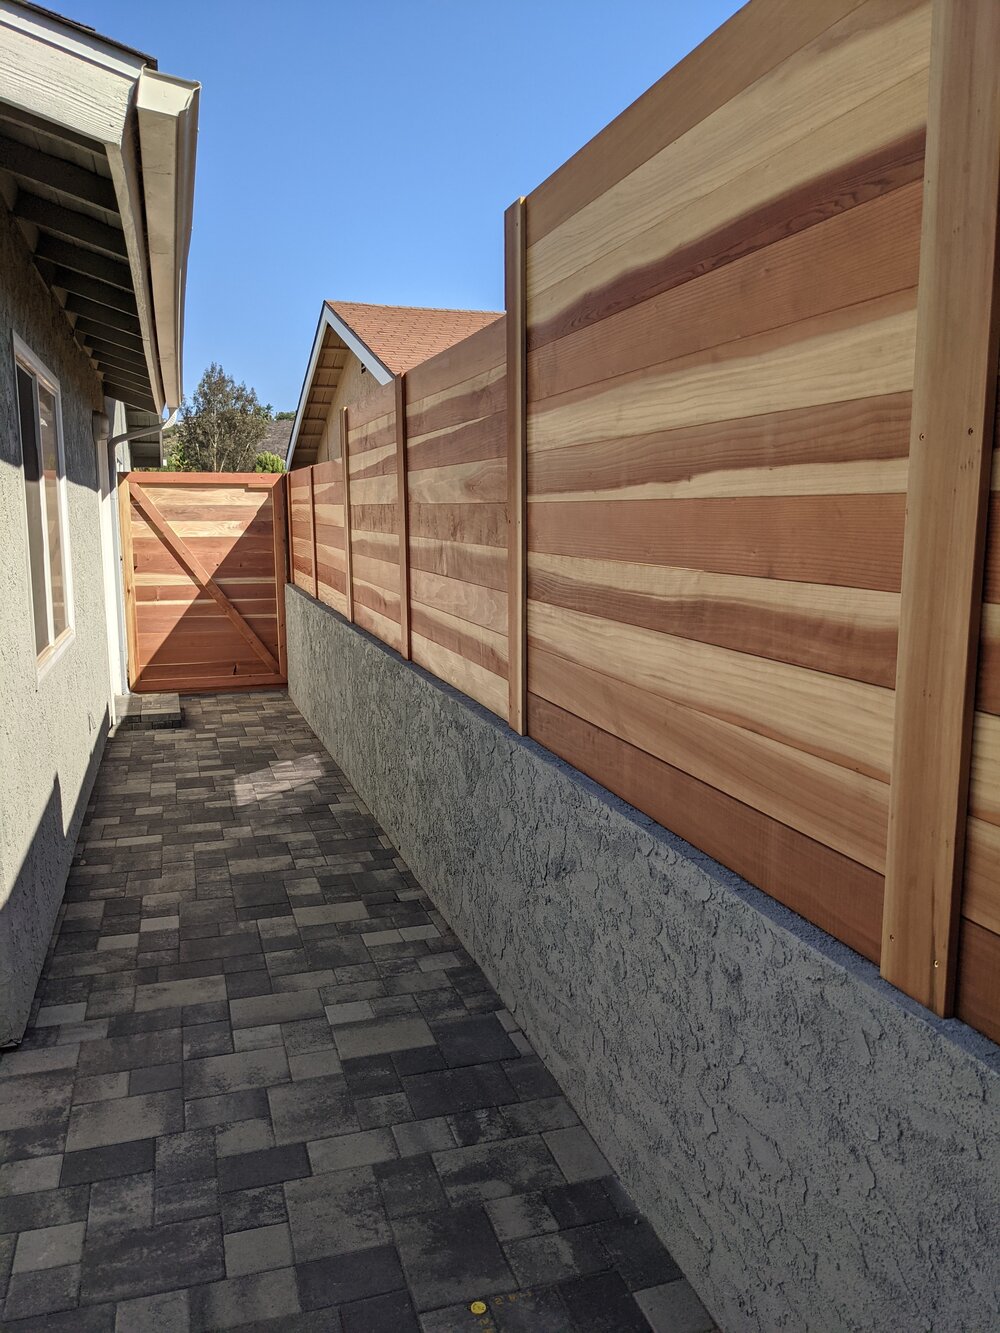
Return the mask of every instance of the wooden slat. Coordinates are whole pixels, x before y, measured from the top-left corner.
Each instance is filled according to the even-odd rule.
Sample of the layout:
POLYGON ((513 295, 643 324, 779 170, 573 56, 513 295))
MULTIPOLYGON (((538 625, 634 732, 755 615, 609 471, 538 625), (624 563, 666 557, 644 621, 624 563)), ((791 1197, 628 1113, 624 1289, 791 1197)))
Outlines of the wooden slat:
POLYGON ((237 631, 274 675, 281 676, 279 664, 267 647, 243 619, 199 559, 185 542, 173 533, 167 520, 163 518, 152 499, 144 494, 140 482, 130 478, 128 487, 132 502, 153 526, 163 542, 182 566, 219 605, 232 622, 237 631))
POLYGON ((997 268, 997 211, 1000 194, 1000 6, 993 0, 934 0, 931 80, 906 533, 904 551, 882 963, 883 976, 940 1014, 949 1014, 954 1003, 960 893, 965 842, 977 640, 979 630, 986 514, 994 420, 998 337, 997 268))
POLYGON ((343 486, 344 526, 346 618, 350 621, 354 620, 353 603, 353 557, 351 523, 349 436, 348 406, 340 408, 339 417, 341 455, 341 471, 343 486))
POLYGON ((860 6, 864 0, 812 0, 805 6, 798 0, 756 0, 754 5, 742 8, 549 177, 532 194, 528 239, 537 241, 735 97, 779 67, 786 60, 860 6))
POLYGON ((396 497, 399 525, 399 577, 400 599, 399 618, 400 622, 399 649, 402 657, 408 660, 411 654, 410 631, 409 542, 409 530, 408 521, 409 507, 407 478, 406 411, 406 375, 400 374, 395 377, 395 448, 396 470, 396 497))
POLYGON ((135 573, 132 538, 132 504, 127 474, 120 474, 118 478, 118 497, 119 528, 125 609, 127 649, 127 669, 129 686, 134 689, 142 673, 142 663, 139 657, 137 630, 137 614, 135 590, 135 573))
POLYGON ((530 693, 528 697, 528 735, 635 807, 873 961, 878 961, 883 877, 802 834, 530 693))
POLYGON ((958 955, 956 1013, 958 1017, 996 1042, 1000 1042, 1000 935, 969 920, 962 920, 961 925, 958 955))
POLYGON ((287 676, 287 659, 284 586, 287 580, 288 553, 285 514, 285 497, 286 487, 283 474, 271 491, 271 517, 274 548, 274 564, 276 585, 277 637, 280 675, 287 676))
POLYGON ((526 220, 525 198, 521 197, 508 208, 505 217, 505 262, 507 427, 508 601, 508 722, 516 734, 525 735, 527 724, 527 550, 528 534, 527 511, 527 453, 526 280, 525 276, 526 220))

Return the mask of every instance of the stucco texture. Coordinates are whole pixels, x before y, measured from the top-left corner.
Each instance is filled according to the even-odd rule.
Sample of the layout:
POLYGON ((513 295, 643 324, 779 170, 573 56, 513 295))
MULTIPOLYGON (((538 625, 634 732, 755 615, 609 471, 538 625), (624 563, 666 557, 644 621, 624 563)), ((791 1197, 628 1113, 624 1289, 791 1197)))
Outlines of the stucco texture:
POLYGON ((104 408, 99 381, 70 334, 67 321, 43 285, 7 207, 0 200, 0 558, 4 585, 0 597, 0 956, 0 1044, 20 1039, 62 895, 79 824, 108 727, 110 683, 100 536, 97 460, 92 430, 92 411, 104 408), (36 666, 26 548, 26 525, 15 390, 12 335, 16 333, 60 382, 68 493, 69 563, 74 605, 75 634, 71 643, 39 678, 36 666))
POLYGON ((287 589, 289 688, 294 701, 384 827, 560 1080, 581 1117, 725 1331, 984 1331, 1000 1323, 1000 1050, 960 1024, 935 1020, 880 980, 874 968, 418 669, 303 593, 287 589))

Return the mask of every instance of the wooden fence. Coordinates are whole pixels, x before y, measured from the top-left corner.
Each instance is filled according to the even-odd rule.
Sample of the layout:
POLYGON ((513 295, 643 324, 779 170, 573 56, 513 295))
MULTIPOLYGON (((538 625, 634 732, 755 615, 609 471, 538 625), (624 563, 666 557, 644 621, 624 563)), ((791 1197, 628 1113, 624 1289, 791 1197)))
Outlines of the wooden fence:
POLYGON ((349 421, 350 522, 309 510, 309 487, 343 497, 342 463, 291 475, 295 582, 350 614, 351 588, 323 575, 353 570, 353 619, 869 959, 907 993, 1000 1039, 1000 528, 998 492, 988 493, 998 364, 995 277, 1000 119, 1000 6, 986 0, 754 0, 507 216, 507 319, 416 369, 349 421))

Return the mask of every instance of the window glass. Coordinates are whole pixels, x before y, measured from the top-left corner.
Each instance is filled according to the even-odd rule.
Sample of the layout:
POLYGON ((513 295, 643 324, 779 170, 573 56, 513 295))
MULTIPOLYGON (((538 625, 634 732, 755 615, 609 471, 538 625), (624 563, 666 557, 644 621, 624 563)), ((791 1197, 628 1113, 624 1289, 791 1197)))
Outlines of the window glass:
POLYGON ((40 483, 41 470, 39 457, 35 409, 35 380, 22 366, 17 365, 16 374, 20 430, 27 515, 28 547, 36 654, 41 652, 49 642, 41 488, 40 483))
POLYGON ((48 387, 39 381, 37 385, 42 462, 44 481, 44 499, 47 522, 49 572, 54 638, 58 637, 68 626, 63 552, 62 548, 61 473, 56 398, 48 387))
POLYGON ((36 654, 41 656, 70 628, 69 569, 66 545, 65 472, 58 389, 28 351, 16 351, 15 368, 27 527, 29 572, 36 654))

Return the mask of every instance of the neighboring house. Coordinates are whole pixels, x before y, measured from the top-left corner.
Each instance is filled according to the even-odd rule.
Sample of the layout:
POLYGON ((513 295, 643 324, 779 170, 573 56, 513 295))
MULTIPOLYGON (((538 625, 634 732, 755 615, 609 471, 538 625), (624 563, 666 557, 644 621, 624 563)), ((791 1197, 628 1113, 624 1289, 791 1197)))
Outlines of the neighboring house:
POLYGON ((259 447, 259 452, 270 452, 285 460, 287 456, 293 423, 293 419, 289 417, 273 420, 268 425, 267 431, 259 447))
POLYGON ((0 0, 0 565, 5 580, 0 605, 0 769, 4 781, 0 825, 0 1045, 20 1039, 66 881, 77 833, 111 720, 114 696, 123 690, 115 472, 135 461, 158 462, 160 416, 181 402, 181 339, 193 193, 198 85, 160 74, 153 59, 37 6, 0 0))
POLYGON ((290 470, 339 457, 338 411, 341 407, 362 401, 374 390, 502 317, 502 312, 391 306, 327 300, 323 306, 292 431, 287 463, 290 470))

